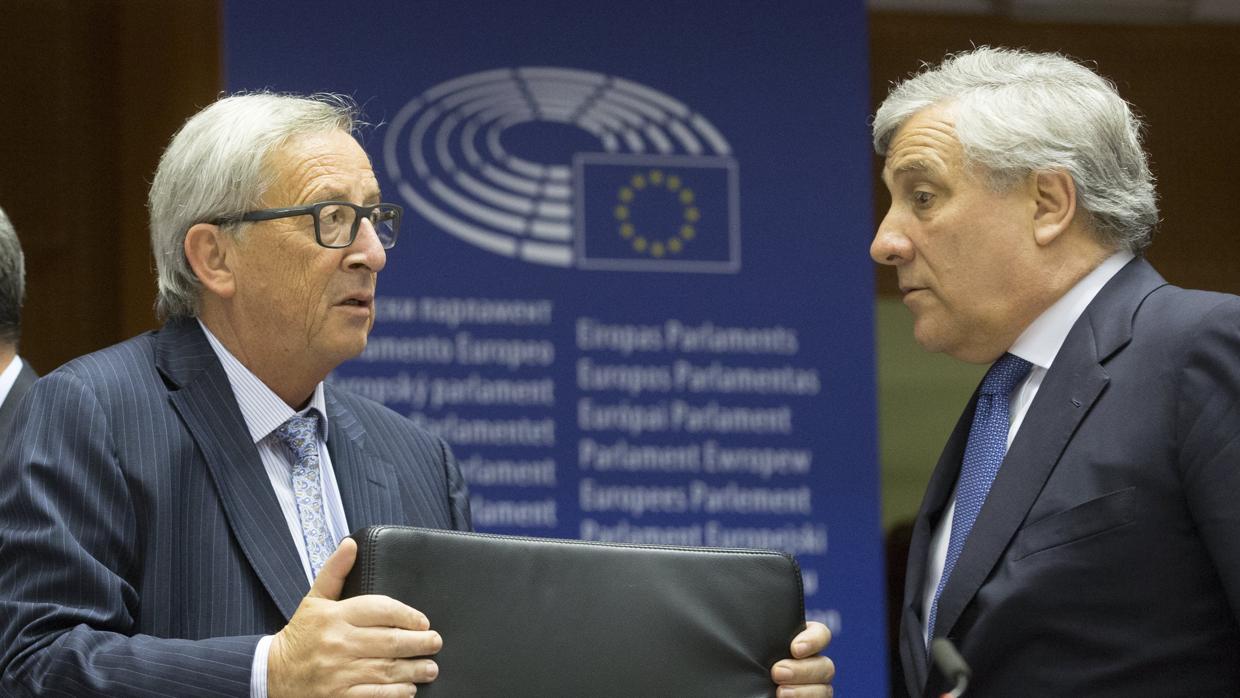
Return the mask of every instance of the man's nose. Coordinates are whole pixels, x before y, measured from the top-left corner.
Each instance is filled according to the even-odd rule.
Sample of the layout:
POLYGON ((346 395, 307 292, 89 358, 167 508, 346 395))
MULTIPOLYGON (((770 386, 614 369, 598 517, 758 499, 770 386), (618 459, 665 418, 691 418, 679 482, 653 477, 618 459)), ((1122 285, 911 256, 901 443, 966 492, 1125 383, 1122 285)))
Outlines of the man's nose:
POLYGON ((359 228, 355 239, 348 249, 349 253, 347 259, 349 267, 364 267, 377 274, 386 264, 386 252, 380 240, 373 224, 368 218, 363 218, 359 223, 359 228))
POLYGON ((870 247, 870 255, 875 262, 886 265, 897 265, 905 263, 911 260, 913 256, 913 247, 907 236, 900 232, 893 215, 890 211, 880 223, 870 247))

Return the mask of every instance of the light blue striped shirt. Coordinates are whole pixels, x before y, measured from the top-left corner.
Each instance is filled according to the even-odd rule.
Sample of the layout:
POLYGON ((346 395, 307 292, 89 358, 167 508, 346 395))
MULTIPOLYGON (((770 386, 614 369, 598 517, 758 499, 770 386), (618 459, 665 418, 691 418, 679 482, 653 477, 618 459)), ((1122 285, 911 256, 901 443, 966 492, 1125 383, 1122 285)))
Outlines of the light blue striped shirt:
MULTIPOLYGON (((221 362, 282 511, 308 580, 313 581, 310 564, 296 507, 292 483, 292 462, 290 454, 273 433, 278 427, 294 415, 305 415, 314 410, 319 416, 319 449, 324 508, 333 544, 337 545, 349 532, 338 486, 327 447, 328 419, 326 414, 323 383, 318 383, 308 406, 297 413, 224 347, 200 319, 200 324, 210 345, 221 362)), ((265 636, 258 645, 252 667, 251 694, 252 698, 267 698, 267 657, 272 636, 265 636)))

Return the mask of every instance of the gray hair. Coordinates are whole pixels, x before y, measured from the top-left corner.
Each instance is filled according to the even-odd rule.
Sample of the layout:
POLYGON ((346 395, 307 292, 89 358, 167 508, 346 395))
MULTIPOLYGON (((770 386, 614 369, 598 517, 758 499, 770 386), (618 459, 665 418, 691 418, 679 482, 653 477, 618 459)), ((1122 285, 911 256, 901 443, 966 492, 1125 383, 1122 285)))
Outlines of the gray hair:
POLYGON ((0 343, 16 345, 20 337, 21 311, 24 300, 25 278, 24 257, 15 229, 4 211, 0 209, 0 343))
POLYGON ((1061 170, 1070 174, 1076 186, 1078 203, 1089 215, 1095 235, 1112 246, 1138 252, 1150 244, 1158 217, 1154 182, 1141 141, 1143 124, 1110 82, 1081 64, 1058 54, 985 47, 948 56, 939 67, 925 66, 921 72, 894 87, 875 115, 872 128, 874 149, 883 156, 900 125, 921 110, 934 105, 950 105, 955 119, 956 136, 969 164, 982 166, 995 190, 1006 189, 1035 171, 1061 170))
POLYGON ((183 245, 189 227, 256 208, 278 174, 266 167, 270 156, 292 137, 341 130, 352 133, 358 125, 356 104, 347 96, 328 94, 304 96, 258 92, 221 98, 189 119, 173 138, 161 158, 150 189, 148 203, 152 249, 158 272, 158 294, 156 309, 161 317, 190 317, 198 314, 201 286, 185 258, 183 245))

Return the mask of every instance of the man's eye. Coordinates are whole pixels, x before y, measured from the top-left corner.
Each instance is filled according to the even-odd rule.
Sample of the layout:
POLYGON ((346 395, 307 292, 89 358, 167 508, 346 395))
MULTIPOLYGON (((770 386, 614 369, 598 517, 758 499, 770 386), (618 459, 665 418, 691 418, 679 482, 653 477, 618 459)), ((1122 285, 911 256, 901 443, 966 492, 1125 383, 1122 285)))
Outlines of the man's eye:
POLYGON ((336 206, 324 207, 320 212, 320 220, 330 225, 338 225, 344 220, 344 215, 342 207, 336 206))
POLYGON ((924 191, 915 191, 912 197, 915 204, 919 207, 925 207, 931 204, 934 197, 932 193, 924 191))

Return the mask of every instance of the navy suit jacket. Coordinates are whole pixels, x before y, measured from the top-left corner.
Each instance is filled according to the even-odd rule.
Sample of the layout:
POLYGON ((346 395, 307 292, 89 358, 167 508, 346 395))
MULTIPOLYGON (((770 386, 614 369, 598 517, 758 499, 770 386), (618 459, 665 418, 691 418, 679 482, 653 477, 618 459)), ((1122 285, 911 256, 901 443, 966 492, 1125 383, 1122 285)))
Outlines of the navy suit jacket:
POLYGON ((21 369, 14 383, 5 397, 0 403, 0 451, 7 440, 2 437, 12 425, 16 418, 18 404, 24 395, 34 383, 38 376, 31 366, 23 360, 21 369))
MULTIPOLYGON (((1240 297, 1180 289, 1169 285, 1140 257, 1113 276, 1074 325, 1027 412, 939 602, 935 633, 953 639, 974 671, 969 694, 981 696, 1240 696, 1240 387, 1240 297)), ((911 695, 936 695, 943 685, 928 667, 923 634, 922 600, 932 528, 944 512, 957 478, 977 395, 954 430, 933 475, 914 527, 902 614, 901 657, 911 695)))
MULTIPOLYGON (((248 696, 253 651, 261 635, 281 629, 310 588, 280 509, 224 372, 196 321, 179 320, 123 343, 75 360, 40 380, 30 392, 0 464, 0 680, 0 694, 248 696)), ((353 528, 392 523, 462 530, 470 526, 465 484, 447 445, 383 406, 327 385, 328 445, 348 522, 353 528)))

